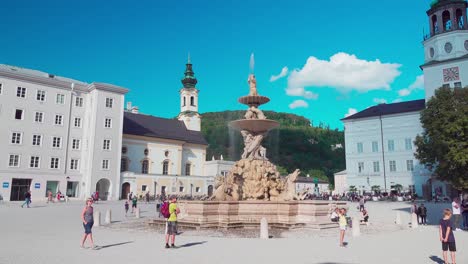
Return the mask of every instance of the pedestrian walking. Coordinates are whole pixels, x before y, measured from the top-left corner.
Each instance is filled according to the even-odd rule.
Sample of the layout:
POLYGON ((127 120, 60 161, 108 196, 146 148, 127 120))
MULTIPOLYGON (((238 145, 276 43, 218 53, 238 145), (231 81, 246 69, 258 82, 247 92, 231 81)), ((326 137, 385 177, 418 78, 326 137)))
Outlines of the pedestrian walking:
POLYGON ((149 190, 145 195, 146 200, 146 204, 148 204, 150 200, 150 197, 149 190))
POLYGON ((463 219, 463 228, 466 230, 468 230, 468 194, 465 194, 462 201, 461 206, 462 213, 463 219))
POLYGON ((456 264, 455 254, 456 250, 456 246, 455 239, 453 231, 453 226, 451 221, 450 220, 452 213, 450 209, 445 209, 444 211, 443 218, 440 220, 439 225, 439 229, 440 241, 442 242, 443 258, 445 263, 448 263, 448 251, 452 252, 451 253, 451 259, 453 264, 456 264))
POLYGON ((25 194, 25 201, 21 206, 23 209, 24 205, 26 205, 28 209, 29 208, 31 207, 29 206, 31 202, 31 191, 28 190, 25 194))
POLYGON ((129 209, 129 204, 128 200, 126 200, 124 205, 125 211, 125 215, 126 217, 129 209))
POLYGON ((423 205, 425 204, 421 204, 419 208, 418 207, 418 212, 420 216, 421 220, 421 223, 419 224, 426 225, 427 223, 427 208, 423 205))
POLYGON ((133 196, 132 201, 132 212, 130 213, 134 213, 134 209, 135 211, 137 207, 137 196, 135 196, 137 195, 133 196))
POLYGON ((345 247, 344 240, 345 233, 347 228, 346 210, 345 208, 341 208, 340 210, 339 219, 340 239, 340 247, 345 247))
POLYGON ((456 196, 453 200, 452 204, 453 220, 453 231, 455 231, 459 230, 460 226, 461 214, 461 208, 460 199, 457 197, 456 196))
POLYGON ((169 207, 169 212, 170 216, 167 220, 167 224, 166 243, 165 248, 176 248, 175 243, 175 237, 177 233, 177 216, 180 212, 180 210, 178 207, 177 202, 177 198, 175 195, 171 197, 169 207), (169 247, 169 242, 171 242, 171 244, 169 247))
POLYGON ((365 208, 364 206, 365 202, 365 198, 362 196, 361 195, 359 202, 359 211, 362 212, 365 208))
POLYGON ((92 204, 93 204, 93 198, 88 198, 86 202, 86 204, 82 211, 81 218, 83 225, 85 232, 84 230, 84 235, 81 241, 81 248, 85 248, 84 244, 88 237, 89 238, 91 243, 91 249, 96 249, 95 245, 94 244, 92 233, 92 229, 94 222, 93 214, 94 212, 92 204))

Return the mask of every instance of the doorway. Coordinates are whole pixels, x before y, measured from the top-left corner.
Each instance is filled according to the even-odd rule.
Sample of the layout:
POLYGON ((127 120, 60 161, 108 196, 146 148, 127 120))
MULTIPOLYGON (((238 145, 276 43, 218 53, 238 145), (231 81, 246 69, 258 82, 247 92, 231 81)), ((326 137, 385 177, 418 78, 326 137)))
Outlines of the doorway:
POLYGON ((128 194, 130 193, 130 183, 126 182, 122 185, 121 198, 122 199, 124 200, 128 198, 128 194))
POLYGON ((25 199, 25 193, 30 190, 30 186, 32 181, 32 179, 17 179, 13 178, 12 181, 10 200, 11 201, 21 201, 25 199))
POLYGON ((57 193, 58 189, 59 182, 57 181, 47 181, 46 184, 46 190, 45 197, 49 196, 48 195, 48 191, 50 191, 52 192, 52 196, 55 197, 56 193, 57 193))
POLYGON ((110 188, 110 182, 108 179, 102 178, 96 184, 96 191, 99 192, 99 199, 104 201, 108 199, 109 192, 110 188))

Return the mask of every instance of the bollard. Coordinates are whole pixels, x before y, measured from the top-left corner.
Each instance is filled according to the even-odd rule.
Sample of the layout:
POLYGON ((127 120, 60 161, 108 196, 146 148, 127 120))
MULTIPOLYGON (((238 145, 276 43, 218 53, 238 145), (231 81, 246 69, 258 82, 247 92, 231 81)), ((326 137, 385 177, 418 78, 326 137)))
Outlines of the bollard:
POLYGON ((95 211, 93 215, 94 221, 94 226, 100 226, 101 224, 100 216, 100 214, 101 216, 100 211, 95 211))
POLYGON ((411 227, 414 228, 418 228, 418 218, 416 214, 414 213, 412 213, 411 216, 411 227))
POLYGON ((140 218, 140 208, 136 208, 135 213, 136 218, 140 218))
POLYGON ((360 236, 360 219, 358 217, 354 217, 353 219, 352 232, 353 237, 357 237, 360 236))
POLYGON ((69 197, 67 196, 65 196, 65 202, 68 203, 69 201, 69 197))
POLYGON ((400 212, 398 212, 396 213, 396 217, 395 221, 396 225, 401 225, 401 217, 400 212))
POLYGON ((264 216, 261 220, 260 225, 260 238, 263 239, 269 239, 269 235, 268 224, 267 220, 264 216))
POLYGON ((111 224, 111 211, 109 208, 106 212, 105 220, 105 224, 111 224))

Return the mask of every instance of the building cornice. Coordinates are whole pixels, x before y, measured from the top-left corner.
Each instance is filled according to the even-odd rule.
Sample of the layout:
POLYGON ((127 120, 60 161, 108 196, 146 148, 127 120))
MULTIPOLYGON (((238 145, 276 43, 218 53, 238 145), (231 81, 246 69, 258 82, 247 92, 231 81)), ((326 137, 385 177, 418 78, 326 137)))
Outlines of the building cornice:
POLYGON ((125 94, 128 93, 129 90, 126 88, 121 87, 110 84, 93 82, 88 86, 88 90, 91 91, 96 90, 94 89, 121 94, 125 94))

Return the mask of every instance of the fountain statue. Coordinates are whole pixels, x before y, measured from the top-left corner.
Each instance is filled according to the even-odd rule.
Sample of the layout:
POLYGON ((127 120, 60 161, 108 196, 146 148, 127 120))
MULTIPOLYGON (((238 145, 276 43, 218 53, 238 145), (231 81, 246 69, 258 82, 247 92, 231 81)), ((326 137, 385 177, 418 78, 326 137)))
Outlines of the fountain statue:
MULTIPOLYGON (((234 129, 240 131, 244 142, 244 148, 241 156, 241 160, 237 161, 226 177, 220 178, 221 182, 217 184, 217 188, 211 199, 221 201, 259 200, 274 201, 281 201, 300 200, 296 193, 295 182, 300 172, 301 171, 297 170, 285 178, 281 177, 276 166, 267 159, 266 154, 266 148, 261 145, 269 130, 273 129, 279 126, 278 122, 268 119, 258 107, 263 104, 269 102, 269 98, 258 94, 255 75, 251 73, 248 78, 249 90, 249 94, 239 98, 239 102, 248 106, 248 109, 243 119, 230 122, 229 126, 234 129)), ((251 70, 253 70, 253 54, 251 60, 251 70)))

